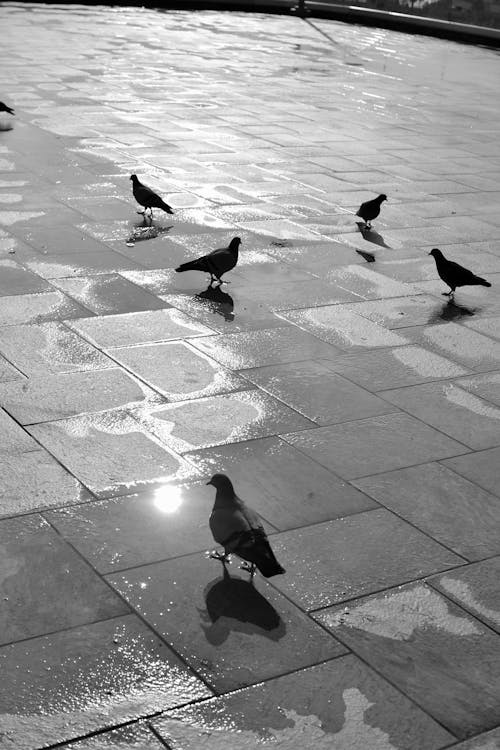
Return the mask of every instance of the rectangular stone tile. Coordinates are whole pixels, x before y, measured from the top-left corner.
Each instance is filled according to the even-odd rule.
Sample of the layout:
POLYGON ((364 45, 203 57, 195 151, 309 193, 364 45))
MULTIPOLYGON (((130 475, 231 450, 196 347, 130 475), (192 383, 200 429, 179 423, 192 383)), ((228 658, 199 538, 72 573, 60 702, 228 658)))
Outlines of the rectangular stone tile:
POLYGON ((104 247, 97 252, 84 252, 77 254, 69 252, 54 254, 50 253, 24 262, 26 267, 44 279, 57 279, 78 276, 89 276, 101 274, 111 274, 136 269, 138 265, 122 255, 104 247))
POLYGON ((134 569, 108 576, 108 580, 170 646, 218 693, 236 689, 344 654, 344 648, 318 628, 311 625, 311 620, 259 576, 251 583, 247 574, 238 575, 236 558, 223 574, 219 562, 198 554, 134 569))
POLYGON ((328 367, 317 361, 284 364, 246 370, 243 375, 254 384, 269 393, 308 418, 320 425, 325 425, 389 413, 396 410, 381 399, 334 373, 328 367))
POLYGON ((462 378, 456 382, 457 386, 467 391, 500 407, 500 372, 492 372, 482 375, 478 375, 468 378, 462 378))
POLYGON ((9 295, 27 294, 48 291, 53 291, 53 287, 47 282, 39 276, 27 270, 12 260, 0 260, 0 296, 9 295))
POLYGON ((455 571, 436 577, 431 578, 427 581, 433 586, 495 630, 500 633, 500 591, 498 585, 500 574, 500 557, 495 557, 488 560, 461 567, 455 571))
POLYGON ((435 325, 419 327, 405 330, 405 334, 408 338, 424 347, 451 359, 473 370, 481 372, 500 369, 500 343, 488 337, 457 323, 450 322, 445 325, 435 325))
POLYGON ((42 372, 61 372, 84 371, 104 369, 113 366, 112 361, 63 324, 54 322, 39 325, 11 326, 0 328, 0 349, 7 358, 26 375, 32 375, 42 372))
POLYGON ((366 300, 395 297, 409 296, 415 293, 415 289, 411 285, 396 281, 378 272, 373 271, 365 265, 348 265, 329 272, 326 278, 330 281, 347 290, 359 297, 366 300))
POLYGON ((121 617, 0 648, 0 662, 3 678, 0 688, 0 730, 3 734, 1 749, 31 750, 82 736, 198 699, 211 696, 210 692, 155 635, 133 615, 121 617))
POLYGON ((494 448, 477 452, 448 460, 443 463, 458 473, 481 487, 491 492, 496 495, 500 496, 500 448, 494 448))
POLYGON ((7 456, 29 452, 35 450, 39 450, 39 446, 27 432, 2 409, 0 409, 0 434, 2 438, 0 445, 0 455, 7 456))
POLYGON ((171 452, 126 412, 117 410, 116 412, 86 415, 31 426, 28 431, 92 492, 102 497, 130 492, 143 484, 160 483, 174 479, 184 479, 197 476, 196 469, 171 452))
POLYGON ((54 280, 54 284, 94 313, 100 315, 132 312, 157 309, 166 306, 163 301, 136 286, 117 274, 103 274, 96 276, 54 280))
POLYGON ((350 305, 349 308, 357 314, 389 329, 396 329, 414 326, 425 325, 436 322, 436 315, 442 310, 442 304, 432 296, 420 295, 370 301, 350 305))
POLYGON ((5 358, 0 355, 0 383, 10 382, 18 380, 23 380, 23 377, 19 370, 9 363, 5 358))
POLYGON ((453 746, 454 750, 500 750, 500 727, 489 732, 482 733, 474 738, 459 744, 453 746))
POLYGON ((86 739, 63 745, 64 750, 122 750, 125 748, 135 748, 135 750, 165 750, 165 746, 147 726, 143 724, 134 724, 134 725, 111 731, 98 734, 86 739))
POLYGON ((479 450, 500 445, 500 408, 491 404, 460 386, 459 382, 451 382, 447 381, 418 385, 395 390, 384 391, 383 397, 395 405, 471 448, 479 450))
POLYGON ((496 727, 500 719, 500 637, 429 587, 420 582, 351 603, 347 613, 336 607, 316 615, 317 619, 364 660, 403 691, 409 697, 458 737, 463 738, 496 727))
POLYGON ((193 342, 193 346, 209 355, 228 368, 236 370, 275 364, 321 358, 333 358, 338 350, 305 332, 293 327, 283 327, 277 329, 253 331, 249 332, 206 337, 193 342))
POLYGON ((277 534, 272 536, 272 545, 275 553, 286 571, 286 575, 273 579, 273 584, 302 608, 306 610, 313 610, 351 599, 413 579, 462 564, 464 559, 459 557, 385 509, 374 509, 339 519, 277 534))
POLYGON ((57 222, 50 226, 38 226, 34 227, 29 225, 15 232, 20 236, 29 244, 39 251, 54 254, 71 252, 77 254, 89 252, 98 252, 106 249, 105 245, 88 235, 77 227, 69 225, 65 225, 64 232, 61 232, 60 224, 57 222))
POLYGON ((21 294, 13 296, 6 296, 0 297, 0 320, 2 326, 10 326, 29 323, 40 323, 65 319, 83 317, 89 314, 87 310, 59 291, 31 294, 21 294))
POLYGON ((50 377, 35 377, 19 383, 0 384, 0 405, 21 424, 30 424, 55 420, 87 412, 94 412, 110 409, 156 397, 158 400, 158 395, 120 369, 114 369, 75 373, 55 374, 50 377))
POLYGON ((284 321, 272 311, 259 302, 248 298, 236 291, 233 296, 219 289, 208 288, 194 295, 182 294, 175 294, 161 296, 163 300, 184 313, 188 314, 191 319, 197 321, 199 325, 204 324, 212 329, 211 333, 215 332, 226 333, 235 333, 254 330, 283 327, 284 321))
POLYGON ((238 282, 237 293, 244 299, 240 300, 249 304, 257 303, 270 311, 289 310, 322 305, 331 305, 339 303, 355 302, 358 298, 351 292, 333 283, 327 283, 323 280, 315 278, 309 280, 297 281, 284 281, 271 287, 267 285, 255 285, 249 281, 245 286, 238 282))
POLYGON ((295 429, 306 430, 315 427, 313 423, 277 400, 258 390, 247 390, 217 396, 201 398, 162 406, 137 410, 134 416, 152 433, 178 454, 195 449, 273 435, 284 432, 293 425, 295 429))
MULTIPOLYGON (((405 337, 397 333, 388 330, 356 313, 354 309, 349 309, 344 305, 331 305, 280 313, 279 316, 334 346, 347 350, 357 347, 370 348, 398 346, 408 343, 405 337)), ((327 359, 335 359, 332 355, 327 359)), ((323 355, 317 354, 316 358, 323 355)))
POLYGON ((500 317, 493 317, 489 318, 479 319, 474 318, 463 321, 463 325, 498 341, 500 340, 500 317))
POLYGON ((350 354, 346 354, 333 360, 322 360, 325 366, 354 382, 370 391, 375 392, 398 387, 414 385, 423 382, 452 378, 467 374, 464 368, 449 360, 419 346, 403 346, 391 349, 384 349, 350 354))
POLYGON ((213 548, 215 544, 208 523, 214 493, 205 483, 205 478, 202 483, 189 484, 165 483, 153 489, 127 496, 86 503, 44 514, 65 538, 73 544, 97 571, 107 573, 213 548))
POLYGON ((167 713, 153 722, 154 728, 171 747, 181 747, 185 750, 198 750, 204 743, 208 749, 227 747, 233 750, 261 747, 266 750, 280 746, 290 749, 300 747, 349 748, 356 750, 379 747, 390 750, 437 750, 455 739, 412 702, 354 656, 349 655, 224 696, 167 713))
POLYGON ((231 392, 248 388, 248 383, 223 367, 212 359, 183 342, 170 342, 116 349, 111 350, 112 357, 159 392, 168 397, 169 401, 179 401, 231 392))
POLYGON ((498 499, 440 464, 430 463, 361 479, 354 482, 355 486, 377 501, 458 554, 470 560, 477 560, 500 552, 500 507, 498 499))
POLYGON ((98 346, 105 348, 121 347, 144 343, 193 337, 213 334, 213 331, 179 310, 169 309, 163 309, 146 312, 136 312, 92 318, 83 318, 71 325, 80 333, 98 346))
POLYGON ((293 434, 283 435, 284 439, 304 453, 344 478, 349 479, 360 477, 461 454, 468 452, 465 446, 447 437, 410 416, 401 412, 382 416, 363 419, 341 424, 322 427, 293 434))
POLYGON ((89 492, 48 453, 42 450, 36 450, 39 446, 35 444, 32 450, 15 455, 0 455, 0 474, 2 478, 0 489, 0 515, 13 515, 38 509, 80 502, 90 497, 89 492))
POLYGON ((238 494, 266 519, 279 529, 287 529, 340 517, 377 507, 372 500, 279 438, 272 437, 221 446, 185 454, 186 459, 193 462, 196 467, 208 476, 218 472, 228 473, 237 489, 238 494))
POLYGON ((0 521, 0 536, 3 560, 3 573, 0 583, 0 592, 3 602, 0 612, 0 645, 98 620, 111 618, 128 612, 128 607, 105 584, 80 557, 40 516, 31 515, 24 517, 0 521))

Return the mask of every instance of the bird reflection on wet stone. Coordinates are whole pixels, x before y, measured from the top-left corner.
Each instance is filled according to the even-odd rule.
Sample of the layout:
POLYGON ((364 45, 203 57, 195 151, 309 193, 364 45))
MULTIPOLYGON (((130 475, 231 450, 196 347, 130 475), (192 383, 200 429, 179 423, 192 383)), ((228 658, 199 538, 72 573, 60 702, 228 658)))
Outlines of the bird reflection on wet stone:
POLYGON ((200 299, 206 301, 213 313, 221 315, 226 321, 231 322, 234 320, 235 316, 233 312, 234 306, 233 298, 228 294, 224 292, 218 287, 213 287, 209 284, 206 290, 196 295, 197 299, 200 299))
POLYGON ((439 307, 429 320, 429 325, 441 321, 451 321, 459 319, 469 316, 474 316, 478 309, 471 309, 457 304, 451 299, 443 305, 439 307))
POLYGON ((204 593, 206 605, 206 611, 200 610, 200 616, 206 621, 202 625, 207 640, 213 645, 220 645, 226 641, 232 631, 262 635, 275 641, 279 640, 286 634, 286 626, 279 614, 271 604, 258 590, 255 585, 238 577, 231 577, 225 565, 223 575, 208 585, 204 593))

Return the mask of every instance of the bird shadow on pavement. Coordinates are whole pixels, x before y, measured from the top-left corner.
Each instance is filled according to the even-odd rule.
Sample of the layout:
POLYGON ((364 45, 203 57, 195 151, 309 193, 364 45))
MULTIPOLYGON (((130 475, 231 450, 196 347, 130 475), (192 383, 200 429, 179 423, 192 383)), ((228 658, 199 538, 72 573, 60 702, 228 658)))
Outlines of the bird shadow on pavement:
POLYGON ((213 313, 221 315, 226 321, 231 322, 234 320, 235 316, 233 312, 234 306, 233 298, 228 294, 222 291, 220 287, 213 287, 209 285, 206 290, 196 295, 196 298, 204 301, 209 307, 213 313))
POLYGON ((475 315, 477 309, 471 309, 457 303, 451 299, 447 301, 434 312, 429 320, 429 324, 436 323, 440 321, 447 321, 447 322, 459 319, 463 317, 471 316, 475 315))
POLYGON ((381 235, 372 228, 367 228, 362 222, 357 222, 358 228, 364 240, 371 243, 387 249, 392 249, 385 241, 382 235, 381 235))
POLYGON ((252 582, 236 577, 231 577, 225 567, 223 576, 209 583, 204 593, 206 605, 206 610, 200 610, 200 615, 204 620, 202 626, 207 640, 213 645, 220 645, 226 641, 232 631, 242 632, 250 635, 255 634, 266 637, 274 641, 280 640, 286 633, 286 626, 280 615, 272 605, 257 589, 252 582))

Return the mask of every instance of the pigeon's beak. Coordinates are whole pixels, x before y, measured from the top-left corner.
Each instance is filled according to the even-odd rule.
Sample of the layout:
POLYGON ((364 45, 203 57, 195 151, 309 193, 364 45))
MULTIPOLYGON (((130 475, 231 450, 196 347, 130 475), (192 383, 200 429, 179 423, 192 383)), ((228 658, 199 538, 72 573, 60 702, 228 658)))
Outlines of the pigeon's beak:
POLYGON ((206 485, 212 485, 212 480, 208 480, 210 481, 206 482, 206 485))
POLYGON ((432 252, 429 252, 428 255, 432 255, 432 252))

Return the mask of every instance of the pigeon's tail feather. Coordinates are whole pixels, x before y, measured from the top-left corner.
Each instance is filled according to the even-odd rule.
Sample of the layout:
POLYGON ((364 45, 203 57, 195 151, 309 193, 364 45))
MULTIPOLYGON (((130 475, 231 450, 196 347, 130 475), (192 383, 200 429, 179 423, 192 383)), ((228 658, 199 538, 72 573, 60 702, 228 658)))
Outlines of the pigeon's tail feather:
POLYGON ((205 271, 206 267, 205 262, 199 259, 184 263, 174 270, 181 273, 187 271, 193 270, 198 271, 205 271))
POLYGON ((491 287, 491 283, 482 278, 476 276, 475 278, 475 282, 473 282, 477 285, 481 285, 487 287, 491 287))
POLYGON ((163 201, 162 200, 158 207, 164 211, 169 214, 173 214, 174 212, 172 208, 166 203, 163 201))
POLYGON ((278 562, 267 540, 263 537, 255 538, 251 545, 242 545, 234 550, 234 552, 249 562, 255 564, 263 576, 267 578, 280 574, 285 573, 285 569, 278 562))

